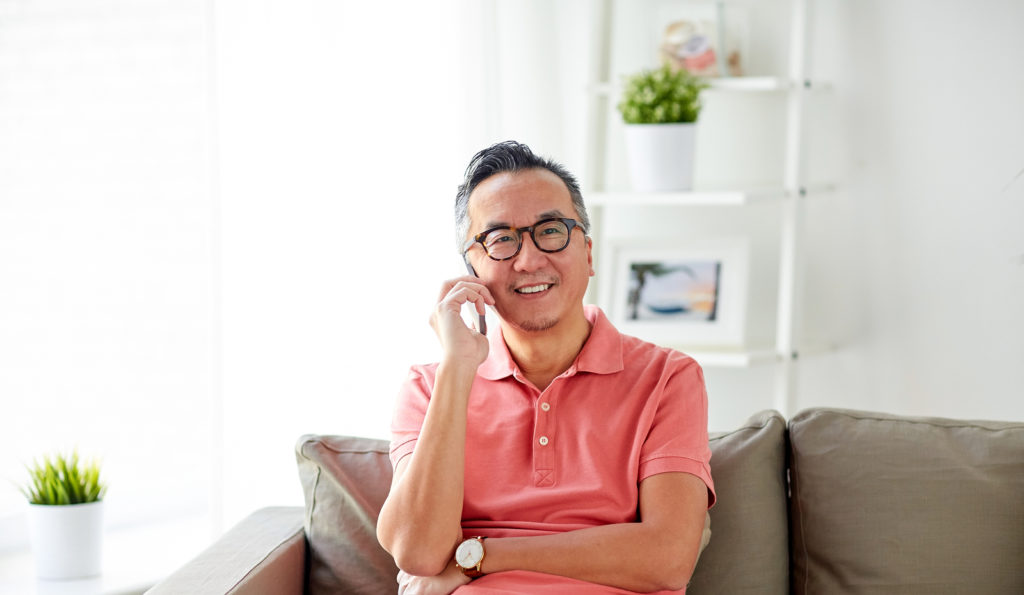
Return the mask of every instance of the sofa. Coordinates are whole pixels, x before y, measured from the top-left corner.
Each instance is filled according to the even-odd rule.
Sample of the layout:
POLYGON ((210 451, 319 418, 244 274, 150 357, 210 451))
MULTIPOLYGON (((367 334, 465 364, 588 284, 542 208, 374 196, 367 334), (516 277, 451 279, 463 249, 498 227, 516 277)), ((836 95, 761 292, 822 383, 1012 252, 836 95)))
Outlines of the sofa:
MULTIPOLYGON (((916 593, 1024 594, 1024 423, 910 417, 851 410, 817 408, 800 412, 787 421, 776 411, 761 411, 735 430, 711 434, 712 469, 719 500, 710 511, 712 538, 700 557, 687 592, 692 595, 708 593, 916 593)), ((298 440, 296 453, 306 506, 262 508, 240 523, 187 565, 154 587, 149 593, 230 594, 384 594, 397 592, 395 564, 375 539, 375 522, 392 477, 387 441, 367 438, 307 435, 298 440)))

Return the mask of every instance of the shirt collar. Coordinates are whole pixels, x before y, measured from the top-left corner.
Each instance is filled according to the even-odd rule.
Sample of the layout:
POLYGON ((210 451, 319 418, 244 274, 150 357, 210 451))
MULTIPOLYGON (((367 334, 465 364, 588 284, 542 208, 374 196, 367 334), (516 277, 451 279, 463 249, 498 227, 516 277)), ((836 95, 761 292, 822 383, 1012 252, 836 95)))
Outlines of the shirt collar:
MULTIPOLYGON (((584 308, 584 314, 591 326, 591 333, 570 369, 570 373, 583 372, 603 374, 614 373, 624 369, 621 336, 599 307, 587 304, 584 308)), ((489 335, 490 352, 487 359, 478 369, 478 375, 489 380, 497 380, 513 375, 517 368, 505 342, 500 326, 489 335)))

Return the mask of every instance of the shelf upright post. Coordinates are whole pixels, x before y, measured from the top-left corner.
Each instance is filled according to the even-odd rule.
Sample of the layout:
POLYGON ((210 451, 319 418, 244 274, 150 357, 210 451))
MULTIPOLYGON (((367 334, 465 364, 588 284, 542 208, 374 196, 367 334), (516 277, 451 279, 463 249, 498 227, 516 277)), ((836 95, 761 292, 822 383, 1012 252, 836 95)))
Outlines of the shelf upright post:
POLYGON ((791 414, 796 390, 796 371, 800 322, 800 305, 802 254, 801 237, 802 229, 803 203, 806 192, 804 177, 803 126, 807 88, 806 65, 809 0, 791 0, 789 63, 788 72, 791 87, 787 95, 786 143, 785 147, 784 180, 787 195, 782 204, 780 242, 778 304, 776 324, 776 351, 781 360, 776 377, 775 408, 787 416, 791 414))
MULTIPOLYGON (((606 192, 607 121, 610 97, 608 93, 599 93, 597 88, 610 82, 613 0, 601 0, 593 4, 589 74, 588 78, 591 88, 587 90, 587 128, 590 132, 585 148, 586 156, 582 182, 590 192, 606 192)), ((603 229, 606 206, 589 201, 587 206, 592 228, 586 231, 594 241, 593 255, 596 269, 608 273, 610 267, 604 266, 603 257, 610 252, 605 250, 603 229)), ((587 303, 598 303, 605 285, 604 280, 600 276, 596 280, 599 287, 595 287, 595 283, 591 282, 585 295, 587 303)))

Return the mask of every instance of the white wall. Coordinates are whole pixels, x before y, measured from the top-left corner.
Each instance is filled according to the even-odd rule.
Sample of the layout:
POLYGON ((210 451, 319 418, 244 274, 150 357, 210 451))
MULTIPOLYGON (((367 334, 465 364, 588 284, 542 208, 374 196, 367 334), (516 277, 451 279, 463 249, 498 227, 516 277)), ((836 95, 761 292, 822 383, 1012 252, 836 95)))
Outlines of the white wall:
POLYGON ((801 378, 798 406, 835 405, 911 414, 1024 420, 1024 223, 1024 77, 1020 76, 1024 41, 1018 30, 1024 19, 1024 4, 1013 0, 977 2, 886 1, 828 2, 818 16, 837 32, 820 38, 834 47, 820 65, 834 73, 840 122, 851 153, 838 196, 811 201, 807 223, 810 253, 807 306, 809 325, 821 324, 839 329, 843 348, 834 356, 807 359, 801 378))

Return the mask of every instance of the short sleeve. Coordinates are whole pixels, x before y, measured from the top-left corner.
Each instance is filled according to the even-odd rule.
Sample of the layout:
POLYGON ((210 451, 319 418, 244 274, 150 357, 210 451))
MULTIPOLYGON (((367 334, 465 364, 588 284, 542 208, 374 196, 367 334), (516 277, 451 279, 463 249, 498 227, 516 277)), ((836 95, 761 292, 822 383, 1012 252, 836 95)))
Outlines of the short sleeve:
POLYGON ((390 447, 390 459, 394 467, 405 456, 412 453, 421 430, 431 395, 434 378, 434 370, 429 366, 413 366, 400 389, 395 405, 391 424, 392 435, 390 447))
POLYGON ((650 429, 641 449, 638 481, 659 473, 672 472, 685 472, 696 476, 704 482, 708 489, 708 505, 710 509, 716 498, 710 470, 711 452, 708 439, 708 406, 706 389, 702 370, 696 362, 687 356, 673 359, 670 364, 674 369, 666 371, 666 379, 657 394, 651 396, 656 399, 656 408, 650 429))

